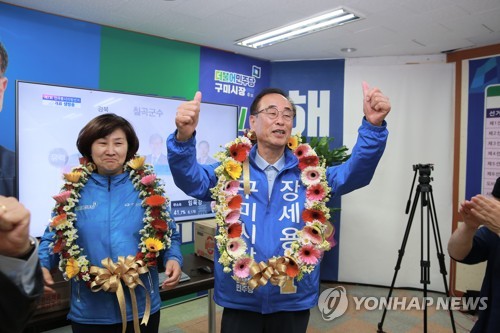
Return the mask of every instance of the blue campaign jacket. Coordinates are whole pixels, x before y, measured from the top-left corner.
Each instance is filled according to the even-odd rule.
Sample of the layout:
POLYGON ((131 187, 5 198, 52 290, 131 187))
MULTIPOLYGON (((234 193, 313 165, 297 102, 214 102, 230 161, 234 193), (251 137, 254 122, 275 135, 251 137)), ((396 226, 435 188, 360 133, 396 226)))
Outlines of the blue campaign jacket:
MULTIPOLYGON (((283 255, 285 247, 291 243, 293 234, 304 226, 301 216, 305 201, 305 187, 301 185, 297 157, 289 150, 285 149, 285 166, 277 175, 270 198, 268 194, 268 185, 266 174, 255 164, 256 146, 250 151, 250 179, 251 195, 244 197, 240 218, 245 226, 243 237, 247 243, 249 251, 257 262, 266 261, 271 257, 283 255)), ((311 274, 306 274, 302 280, 294 282, 296 289, 296 293, 281 293, 280 288, 269 284, 250 291, 246 286, 236 283, 231 277, 232 273, 224 273, 220 264, 215 264, 215 287, 214 298, 217 304, 224 307, 252 311, 265 314, 281 311, 298 311, 312 308, 317 303, 319 288, 319 264, 311 274)), ((350 159, 345 164, 327 168, 327 177, 333 196, 339 196, 366 185, 370 182, 384 150, 388 133, 385 122, 381 127, 373 126, 363 119, 358 138, 350 159)), ((169 162, 176 185, 189 195, 202 200, 211 200, 210 188, 214 186, 217 181, 214 170, 217 165, 200 165, 196 163, 195 137, 185 142, 178 142, 173 133, 167 140, 169 162)), ((220 255, 216 250, 215 263, 220 255)))
MULTIPOLYGON (((141 200, 129 177, 129 172, 110 177, 93 173, 81 192, 81 197, 75 211, 77 215, 78 243, 83 249, 91 265, 102 267, 101 260, 110 256, 115 263, 119 256, 137 255, 140 238, 139 232, 143 227, 144 209, 141 205, 141 200)), ((116 294, 103 291, 93 292, 81 281, 76 282, 71 280, 71 304, 68 319, 81 324, 108 324, 121 323, 121 316, 116 294)), ((151 313, 156 313, 160 309, 159 282, 157 267, 150 267, 150 272, 141 275, 141 279, 147 291, 140 286, 135 288, 140 319, 143 315, 145 307, 145 291, 151 294, 151 313)), ((59 255, 53 255, 49 245, 53 240, 53 233, 47 229, 42 238, 39 249, 40 264, 50 270, 58 267, 59 255)), ((180 250, 180 237, 174 222, 169 225, 174 231, 170 248, 166 251, 166 255, 161 254, 161 260, 165 263, 172 258, 182 264, 182 256, 180 250)), ((127 309, 127 321, 133 320, 133 315, 128 288, 124 287, 127 309)))

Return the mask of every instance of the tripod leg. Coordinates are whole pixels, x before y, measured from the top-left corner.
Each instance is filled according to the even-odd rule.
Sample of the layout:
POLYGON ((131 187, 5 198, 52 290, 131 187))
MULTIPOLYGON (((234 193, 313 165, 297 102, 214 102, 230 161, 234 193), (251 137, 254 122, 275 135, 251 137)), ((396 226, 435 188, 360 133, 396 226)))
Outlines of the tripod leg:
MULTIPOLYGON (((404 255, 406 246, 410 232, 415 212, 420 194, 420 186, 417 186, 417 188, 411 209, 401 247, 398 251, 398 257, 392 281, 387 300, 390 300, 391 298, 394 287, 398 272, 401 266, 402 259, 404 255)), ((385 305, 383 312, 381 320, 378 324, 378 328, 377 333, 385 333, 383 330, 383 325, 387 311, 387 307, 385 305)))
MULTIPOLYGON (((429 194, 430 198, 431 218, 435 244, 437 252, 437 256, 440 268, 440 273, 442 274, 445 291, 446 296, 449 298, 450 296, 446 277, 447 273, 445 263, 443 250, 439 228, 438 223, 435 207, 434 199, 432 189, 431 187, 429 194)), ((450 305, 449 307, 449 311, 453 333, 456 333, 456 330, 453 312, 450 305)), ((451 302, 448 303, 451 304, 451 302)))

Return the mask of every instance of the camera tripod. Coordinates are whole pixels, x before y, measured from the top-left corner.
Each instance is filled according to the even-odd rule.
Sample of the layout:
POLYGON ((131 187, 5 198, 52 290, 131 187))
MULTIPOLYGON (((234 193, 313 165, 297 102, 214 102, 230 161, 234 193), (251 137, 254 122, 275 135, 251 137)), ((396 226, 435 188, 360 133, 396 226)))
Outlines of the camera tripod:
MULTIPOLYGON (((389 301, 391 298, 398 272, 402 261, 419 198, 421 198, 421 204, 420 208, 421 214, 421 235, 420 240, 421 244, 420 259, 420 266, 421 270, 420 281, 423 285, 423 304, 424 308, 423 319, 424 333, 427 333, 427 287, 430 282, 430 261, 429 257, 430 249, 430 227, 432 227, 437 253, 437 256, 444 284, 446 296, 448 297, 449 293, 446 277, 447 273, 445 264, 443 251, 436 213, 432 187, 429 182, 433 179, 430 176, 433 164, 419 164, 413 166, 414 176, 410 192, 410 196, 406 208, 406 214, 408 214, 411 201, 411 194, 413 191, 417 174, 419 171, 419 180, 410 213, 401 247, 398 252, 398 258, 394 274, 388 296, 389 301), (426 223, 424 226, 424 212, 427 216, 426 223), (425 213, 424 207, 428 207, 425 213), (424 240, 424 232, 426 237, 424 240)), ((387 310, 387 304, 384 309, 381 321, 378 325, 377 333, 385 333, 383 330, 383 325, 387 310)), ((453 332, 456 333, 455 323, 450 305, 449 310, 453 332)))

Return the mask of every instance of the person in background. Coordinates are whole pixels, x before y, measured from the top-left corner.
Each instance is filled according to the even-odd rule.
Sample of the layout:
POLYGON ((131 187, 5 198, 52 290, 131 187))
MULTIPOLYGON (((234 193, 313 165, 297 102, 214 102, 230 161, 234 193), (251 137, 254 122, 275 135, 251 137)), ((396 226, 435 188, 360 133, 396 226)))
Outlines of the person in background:
POLYGON ((479 310, 478 319, 471 331, 473 333, 492 333, 500 331, 500 217, 500 178, 498 178, 492 191, 493 198, 478 194, 469 200, 465 200, 460 204, 459 211, 463 219, 451 236, 448 245, 448 253, 454 260, 466 264, 475 264, 486 261, 487 262, 485 275, 483 279, 480 296, 487 298, 487 307, 479 310))
POLYGON ((180 250, 180 237, 168 208, 168 201, 164 195, 164 189, 150 166, 144 163, 145 158, 136 156, 139 146, 139 141, 131 124, 125 119, 114 114, 103 114, 93 119, 82 128, 77 139, 77 147, 83 157, 82 164, 71 172, 64 175, 65 181, 60 193, 54 196, 56 204, 51 222, 41 240, 39 252, 46 285, 50 287, 54 283, 50 271, 58 266, 66 279, 71 279, 71 302, 68 316, 74 333, 119 332, 126 326, 126 332, 158 333, 161 300, 158 266, 164 265, 166 278, 161 284, 162 288, 172 288, 178 283, 181 275, 182 256, 180 250))
MULTIPOLYGON (((7 196, 15 196, 15 153, 0 144, 0 195, 7 196)), ((6 49, 0 41, 0 112, 2 111, 4 94, 8 84, 8 79, 5 75, 8 64, 8 55, 6 49)), ((1 125, 5 126, 5 124, 0 124, 1 125)))
POLYGON ((197 148, 198 146, 197 153, 197 162, 200 164, 212 164, 217 162, 217 160, 216 160, 209 155, 210 147, 208 142, 204 140, 203 140, 198 143, 197 148))
POLYGON ((155 133, 150 136, 149 143, 151 154, 146 156, 146 162, 152 165, 155 169, 158 174, 166 175, 170 175, 170 168, 169 168, 167 155, 163 154, 164 141, 161 135, 157 133, 155 133))
POLYGON ((195 161, 196 130, 200 112, 201 92, 197 92, 193 100, 183 103, 178 107, 175 120, 177 129, 167 140, 169 162, 176 185, 187 194, 201 200, 210 200, 213 191, 216 201, 218 229, 215 274, 214 301, 224 308, 222 317, 221 332, 240 332, 244 333, 275 332, 306 333, 311 308, 316 306, 320 290, 319 267, 322 251, 329 248, 333 230, 328 225, 329 210, 325 203, 330 196, 339 196, 369 184, 385 148, 388 133, 385 118, 392 108, 388 99, 378 88, 371 89, 363 82, 363 117, 357 142, 348 161, 341 165, 326 168, 318 164, 318 157, 308 145, 297 145, 298 138, 291 135, 296 109, 294 104, 282 90, 274 88, 265 89, 256 96, 250 108, 250 131, 246 137, 240 137, 228 145, 221 165, 201 165, 195 161))
POLYGON ((16 198, 0 196, 0 317, 0 333, 21 333, 36 309, 37 300, 44 292, 43 276, 39 264, 37 251, 38 243, 35 238, 29 237, 30 213, 16 198))

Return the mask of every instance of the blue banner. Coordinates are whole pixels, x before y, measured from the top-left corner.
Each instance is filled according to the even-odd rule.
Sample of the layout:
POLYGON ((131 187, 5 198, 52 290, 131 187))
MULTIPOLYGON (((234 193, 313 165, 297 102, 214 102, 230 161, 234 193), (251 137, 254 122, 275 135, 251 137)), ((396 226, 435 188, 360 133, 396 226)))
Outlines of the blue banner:
POLYGON ((232 54, 208 48, 202 48, 200 58, 200 89, 202 93, 202 100, 206 102, 239 105, 239 121, 238 128, 241 130, 248 127, 248 111, 254 97, 264 88, 269 86, 270 78, 270 62, 232 54))
MULTIPOLYGON (((297 114, 294 126, 294 133, 298 132, 307 137, 330 137, 335 139, 332 148, 342 146, 343 140, 343 112, 344 80, 344 60, 325 60, 323 61, 310 61, 280 62, 272 63, 271 85, 282 89, 287 92, 297 107, 297 114)), ((325 253, 321 266, 326 268, 321 270, 321 279, 333 281, 338 280, 338 246, 325 253)), ((340 231, 340 214, 336 213, 331 220, 336 230, 335 239, 338 244, 340 231)), ((340 199, 332 201, 332 207, 340 208, 340 199)))

